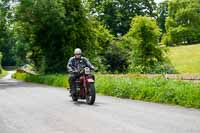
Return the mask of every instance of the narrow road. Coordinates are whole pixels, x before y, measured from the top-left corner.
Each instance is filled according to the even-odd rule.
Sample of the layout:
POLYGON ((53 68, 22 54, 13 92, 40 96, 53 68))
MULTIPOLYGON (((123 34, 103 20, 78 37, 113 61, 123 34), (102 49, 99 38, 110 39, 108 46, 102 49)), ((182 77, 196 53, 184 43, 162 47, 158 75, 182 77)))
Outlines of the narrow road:
POLYGON ((0 133, 200 133, 200 110, 196 109, 189 109, 181 107, 164 105, 144 102, 121 99, 98 95, 95 105, 92 106, 86 105, 84 100, 77 103, 72 101, 68 93, 65 89, 23 82, 14 80, 10 78, 11 72, 9 72, 9 75, 1 79, 0 80, 0 133))

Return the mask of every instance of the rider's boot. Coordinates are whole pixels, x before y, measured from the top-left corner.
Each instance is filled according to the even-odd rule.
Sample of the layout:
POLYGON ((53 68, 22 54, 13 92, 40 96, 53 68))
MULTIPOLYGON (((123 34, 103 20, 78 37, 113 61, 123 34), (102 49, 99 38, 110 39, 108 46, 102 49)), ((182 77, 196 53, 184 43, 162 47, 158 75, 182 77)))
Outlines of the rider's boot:
POLYGON ((71 95, 74 95, 76 93, 75 88, 75 86, 72 82, 70 85, 70 91, 71 95))

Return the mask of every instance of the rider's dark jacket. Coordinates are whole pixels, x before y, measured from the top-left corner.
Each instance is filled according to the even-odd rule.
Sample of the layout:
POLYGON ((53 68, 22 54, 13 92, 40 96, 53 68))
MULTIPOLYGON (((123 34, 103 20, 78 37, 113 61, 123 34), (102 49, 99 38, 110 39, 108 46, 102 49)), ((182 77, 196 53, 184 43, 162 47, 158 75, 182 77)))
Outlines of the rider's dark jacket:
POLYGON ((71 57, 68 62, 67 67, 69 73, 71 73, 76 70, 80 70, 80 68, 88 67, 93 70, 96 69, 94 67, 89 61, 86 57, 82 57, 79 59, 74 58, 76 57, 71 57))

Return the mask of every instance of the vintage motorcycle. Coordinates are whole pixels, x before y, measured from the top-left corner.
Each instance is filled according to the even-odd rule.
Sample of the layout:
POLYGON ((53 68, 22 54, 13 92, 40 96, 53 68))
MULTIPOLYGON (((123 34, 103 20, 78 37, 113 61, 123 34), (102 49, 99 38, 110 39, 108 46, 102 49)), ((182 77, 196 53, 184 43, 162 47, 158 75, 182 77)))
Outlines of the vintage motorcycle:
POLYGON ((95 85, 93 84, 95 84, 95 80, 91 73, 91 72, 90 68, 86 67, 81 70, 77 71, 76 74, 77 74, 79 78, 76 79, 75 83, 75 87, 76 93, 73 95, 71 95, 73 101, 78 101, 78 99, 86 99, 87 104, 92 105, 94 104, 96 97, 95 85))

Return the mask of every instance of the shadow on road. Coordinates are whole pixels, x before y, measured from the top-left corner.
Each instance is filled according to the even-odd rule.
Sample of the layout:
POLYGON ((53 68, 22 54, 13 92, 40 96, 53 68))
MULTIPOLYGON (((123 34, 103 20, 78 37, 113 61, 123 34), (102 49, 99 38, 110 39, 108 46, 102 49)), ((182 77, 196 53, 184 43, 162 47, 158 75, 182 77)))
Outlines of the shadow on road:
MULTIPOLYGON (((92 105, 88 105, 85 100, 83 100, 81 101, 74 102, 74 105, 79 106, 83 106, 81 105, 85 106, 83 105, 89 106, 93 106, 98 107, 102 105, 103 104, 105 103, 101 103, 97 101, 92 105)), ((73 102, 73 101, 72 100, 72 102, 73 102)))

